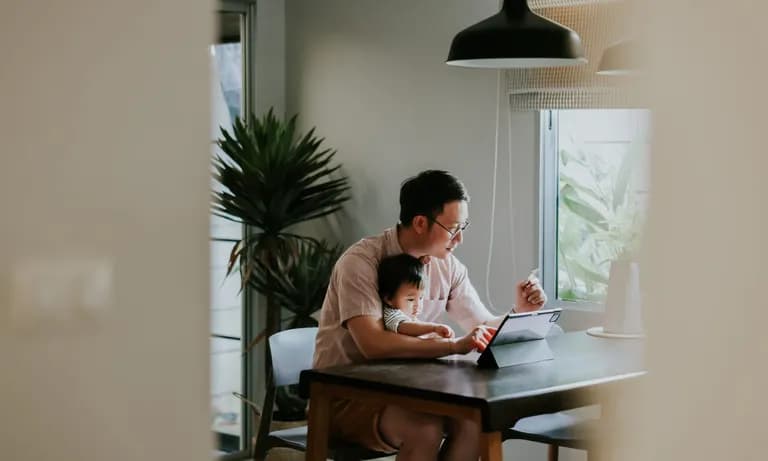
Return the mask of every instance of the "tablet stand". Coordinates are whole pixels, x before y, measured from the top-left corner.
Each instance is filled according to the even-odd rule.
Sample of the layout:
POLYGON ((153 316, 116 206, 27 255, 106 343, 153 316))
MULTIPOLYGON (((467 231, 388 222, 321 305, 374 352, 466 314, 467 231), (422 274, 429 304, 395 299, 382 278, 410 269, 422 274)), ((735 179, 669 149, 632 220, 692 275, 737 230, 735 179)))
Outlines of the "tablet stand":
POLYGON ((478 360, 478 366, 485 368, 501 368, 516 365, 554 359, 554 357, 546 339, 537 339, 494 346, 487 348, 481 355, 478 360))

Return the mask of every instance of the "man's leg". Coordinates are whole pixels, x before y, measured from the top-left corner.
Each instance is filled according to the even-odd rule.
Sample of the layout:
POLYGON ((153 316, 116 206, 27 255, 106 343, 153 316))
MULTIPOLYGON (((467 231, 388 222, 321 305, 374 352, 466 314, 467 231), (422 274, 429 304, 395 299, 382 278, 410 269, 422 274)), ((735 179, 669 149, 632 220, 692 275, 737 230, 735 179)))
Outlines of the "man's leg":
POLYGON ((443 461, 474 461, 478 460, 480 453, 480 435, 481 429, 478 423, 471 420, 461 419, 448 419, 448 432, 445 442, 442 447, 440 459, 443 461))
POLYGON ((379 422, 379 430, 384 441, 399 449, 396 461, 408 461, 413 460, 422 461, 437 460, 445 429, 445 421, 443 417, 410 411, 396 406, 387 406, 381 414, 379 422))

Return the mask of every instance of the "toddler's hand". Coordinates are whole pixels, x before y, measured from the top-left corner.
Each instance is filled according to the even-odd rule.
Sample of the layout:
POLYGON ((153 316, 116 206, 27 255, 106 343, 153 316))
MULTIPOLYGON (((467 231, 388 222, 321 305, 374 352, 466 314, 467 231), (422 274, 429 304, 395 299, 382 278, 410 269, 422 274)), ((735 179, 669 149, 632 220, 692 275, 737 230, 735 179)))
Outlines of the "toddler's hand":
POLYGON ((437 324, 434 328, 434 332, 440 336, 444 338, 453 338, 455 335, 454 331, 448 326, 447 325, 437 324))

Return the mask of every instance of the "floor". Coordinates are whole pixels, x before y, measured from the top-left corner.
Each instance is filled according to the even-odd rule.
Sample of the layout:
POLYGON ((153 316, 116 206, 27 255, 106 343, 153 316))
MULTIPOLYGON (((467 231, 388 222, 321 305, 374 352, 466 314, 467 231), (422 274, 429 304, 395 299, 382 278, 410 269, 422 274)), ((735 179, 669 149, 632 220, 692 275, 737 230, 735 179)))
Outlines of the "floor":
MULTIPOLYGON (((517 460, 524 460, 543 461, 547 459, 545 445, 527 441, 513 440, 504 443, 504 459, 517 460)), ((304 453, 289 449, 277 448, 270 450, 270 451, 265 461, 304 461, 304 453)), ((586 453, 582 451, 560 448, 560 461, 587 461, 586 453)), ((596 416, 599 415, 599 407, 592 406, 570 411, 565 413, 582 413, 596 416)), ((273 422, 272 430, 287 428, 294 423, 287 423, 273 422)), ((380 461, 395 461, 395 456, 379 458, 380 461)), ((297 424, 304 424, 307 422, 300 422, 297 424)))
MULTIPOLYGON (((304 461, 304 453, 296 450, 281 448, 275 448, 270 450, 266 458, 266 461, 304 461)), ((282 429, 287 428, 296 423, 289 423, 273 422, 272 426, 272 430, 282 429)), ((394 461, 396 456, 391 456, 378 459, 382 461, 394 461)), ((299 424, 306 424, 306 420, 298 423, 299 424)))

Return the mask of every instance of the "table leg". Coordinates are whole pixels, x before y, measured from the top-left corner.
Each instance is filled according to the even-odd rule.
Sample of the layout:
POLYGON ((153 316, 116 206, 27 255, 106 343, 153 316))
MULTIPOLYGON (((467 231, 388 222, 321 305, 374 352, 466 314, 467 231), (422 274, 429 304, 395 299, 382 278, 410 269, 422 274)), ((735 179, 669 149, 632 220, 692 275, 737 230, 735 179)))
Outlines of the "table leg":
POLYGON ((502 449, 501 433, 497 431, 498 432, 484 433, 486 432, 481 433, 481 443, 480 441, 481 457, 481 461, 502 461, 503 456, 502 449))
POLYGON ((589 448, 587 452, 587 459, 590 461, 595 461, 615 459, 613 455, 617 453, 617 440, 621 435, 621 428, 623 427, 618 418, 617 409, 617 404, 623 388, 621 387, 603 389, 601 397, 601 415, 598 423, 598 433, 600 435, 589 448))
POLYGON ((310 389, 310 400, 308 420, 308 432, 306 461, 326 461, 328 452, 329 427, 330 417, 330 396, 324 391, 322 383, 312 383, 310 389))

